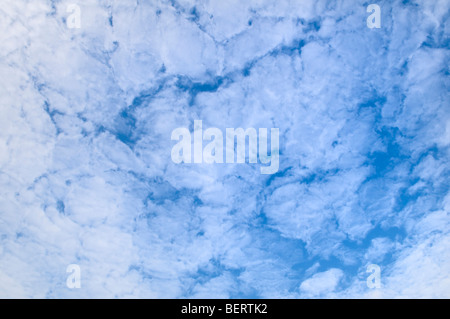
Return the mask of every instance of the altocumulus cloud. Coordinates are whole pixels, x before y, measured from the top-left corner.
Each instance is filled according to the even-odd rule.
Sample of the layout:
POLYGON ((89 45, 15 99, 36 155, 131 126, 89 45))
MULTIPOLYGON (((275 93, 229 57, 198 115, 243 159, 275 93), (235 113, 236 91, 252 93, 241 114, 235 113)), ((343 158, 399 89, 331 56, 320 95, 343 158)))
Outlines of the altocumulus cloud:
POLYGON ((32 1, 16 0, 0 4, 0 297, 61 298, 84 297, 212 297, 321 298, 374 297, 450 297, 450 191, 450 123, 449 68, 450 2, 446 0, 376 1, 381 9, 381 28, 367 28, 367 1, 213 1, 93 1, 32 1), (280 128, 280 170, 274 175, 260 175, 259 167, 251 164, 174 164, 171 160, 171 132, 178 127, 192 128, 193 121, 202 119, 204 127, 280 128), (381 267, 381 289, 368 289, 366 266, 375 263, 381 267), (66 267, 76 263, 81 269, 81 289, 68 289, 66 267), (69 28, 70 4, 77 4, 80 10, 80 28, 69 28))

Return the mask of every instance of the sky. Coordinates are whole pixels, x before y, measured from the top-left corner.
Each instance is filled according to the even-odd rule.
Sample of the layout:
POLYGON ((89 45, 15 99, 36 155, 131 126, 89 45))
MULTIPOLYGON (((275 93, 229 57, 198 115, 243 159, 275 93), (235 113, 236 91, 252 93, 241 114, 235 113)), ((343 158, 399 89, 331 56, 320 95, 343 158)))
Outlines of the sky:
POLYGON ((149 0, 5 0, 0 5, 0 298, 450 298, 450 0, 385 1, 329 0, 173 0, 169 1, 149 0), (261 163, 227 163, 173 163, 171 133, 178 128, 193 130, 194 121, 202 121, 203 128, 256 128, 279 129, 279 170, 273 174, 261 174, 261 163), (380 6, 380 28, 369 28, 367 7, 372 3, 380 6), (79 288, 70 287, 68 265, 77 265, 79 288), (379 266, 378 287, 370 286, 371 265, 379 266))

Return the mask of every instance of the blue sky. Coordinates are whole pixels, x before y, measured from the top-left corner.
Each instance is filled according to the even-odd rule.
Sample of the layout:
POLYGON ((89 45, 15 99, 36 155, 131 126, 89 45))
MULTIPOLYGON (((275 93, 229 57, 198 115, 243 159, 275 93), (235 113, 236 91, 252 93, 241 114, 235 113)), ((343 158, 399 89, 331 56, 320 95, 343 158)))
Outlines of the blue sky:
POLYGON ((46 1, 10 0, 0 5, 0 243, 0 297, 38 298, 450 298, 450 120, 449 69, 450 0, 403 1, 314 1, 232 0, 114 1, 110 0, 46 1), (280 128, 280 168, 275 175, 261 175, 259 164, 173 164, 171 132, 178 127, 192 128, 194 120, 202 120, 204 128, 280 128), (381 28, 368 29, 366 8, 373 2, 381 7, 381 28), (66 267, 76 263, 81 269, 81 289, 68 289, 66 267), (380 265, 381 288, 370 289, 366 283, 368 264, 380 265), (69 28, 70 3, 80 7, 80 28, 69 28))

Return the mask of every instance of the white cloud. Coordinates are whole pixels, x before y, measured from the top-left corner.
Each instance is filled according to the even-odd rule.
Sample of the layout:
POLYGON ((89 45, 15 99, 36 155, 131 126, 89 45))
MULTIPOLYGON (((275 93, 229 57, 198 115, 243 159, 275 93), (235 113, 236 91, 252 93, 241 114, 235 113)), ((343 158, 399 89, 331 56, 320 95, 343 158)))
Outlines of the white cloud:
POLYGON ((316 273, 311 278, 304 280, 300 286, 301 296, 304 297, 321 297, 327 294, 334 292, 343 276, 344 275, 342 269, 333 268, 324 272, 316 273))
POLYGON ((365 259, 370 263, 377 263, 382 261, 386 254, 392 250, 394 245, 390 239, 386 238, 376 238, 371 241, 371 245, 367 251, 365 255, 365 259))
POLYGON ((413 5, 396 2, 383 4, 382 29, 370 30, 365 26, 366 11, 362 2, 294 1, 169 1, 107 3, 91 0, 81 2, 81 29, 68 29, 65 23, 67 2, 23 1, 4 2, 0 9, 0 111, 0 296, 5 297, 265 297, 312 297, 375 296, 365 285, 365 266, 369 261, 382 264, 382 288, 377 296, 398 297, 448 297, 448 214, 449 210, 448 179, 449 102, 448 93, 448 1, 418 1, 413 5), (280 173, 269 177, 260 175, 258 167, 250 165, 174 165, 170 159, 170 132, 177 127, 189 127, 197 118, 210 127, 276 127, 280 129, 280 173), (70 291, 65 285, 67 264, 80 263, 83 289, 70 291), (334 268, 316 273, 332 259, 334 268))

